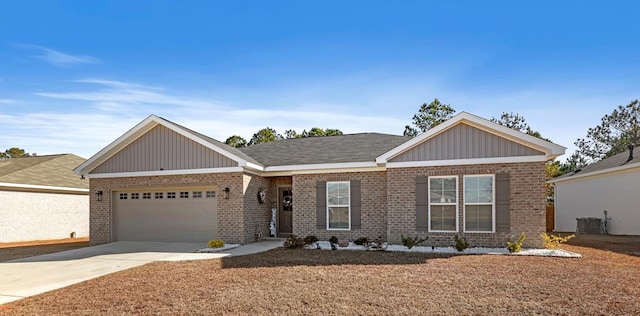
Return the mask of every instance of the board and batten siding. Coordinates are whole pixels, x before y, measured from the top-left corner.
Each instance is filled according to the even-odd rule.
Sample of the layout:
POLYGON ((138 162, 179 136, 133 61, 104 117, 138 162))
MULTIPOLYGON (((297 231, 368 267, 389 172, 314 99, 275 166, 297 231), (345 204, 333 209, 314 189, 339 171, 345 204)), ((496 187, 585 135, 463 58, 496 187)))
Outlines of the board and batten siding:
POLYGON ((93 170, 91 174, 146 171, 210 168, 238 167, 237 162, 165 127, 158 125, 93 170))
POLYGON ((537 150, 512 141, 465 124, 459 124, 435 136, 421 144, 391 159, 391 162, 425 161, 438 160, 463 159, 526 156, 544 155, 544 153, 537 150))

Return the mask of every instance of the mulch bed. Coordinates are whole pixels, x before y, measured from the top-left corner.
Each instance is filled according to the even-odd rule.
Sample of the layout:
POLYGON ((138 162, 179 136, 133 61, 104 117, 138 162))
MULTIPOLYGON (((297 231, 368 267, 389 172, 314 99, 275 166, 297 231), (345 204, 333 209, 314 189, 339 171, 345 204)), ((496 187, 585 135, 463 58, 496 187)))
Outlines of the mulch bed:
POLYGON ((75 238, 73 239, 69 238, 67 239, 51 240, 22 242, 0 243, 0 262, 22 258, 57 252, 85 247, 89 245, 89 238, 75 238))
POLYGON ((147 314, 190 314, 211 315, 295 314, 362 315, 382 314, 405 315, 429 314, 502 315, 522 314, 561 315, 607 315, 640 314, 640 257, 611 251, 565 244, 564 249, 583 254, 580 259, 483 255, 446 255, 352 251, 292 250, 278 249, 260 254, 211 260, 180 262, 158 262, 109 275, 2 306, 0 315, 27 314, 85 314, 94 315, 147 314))

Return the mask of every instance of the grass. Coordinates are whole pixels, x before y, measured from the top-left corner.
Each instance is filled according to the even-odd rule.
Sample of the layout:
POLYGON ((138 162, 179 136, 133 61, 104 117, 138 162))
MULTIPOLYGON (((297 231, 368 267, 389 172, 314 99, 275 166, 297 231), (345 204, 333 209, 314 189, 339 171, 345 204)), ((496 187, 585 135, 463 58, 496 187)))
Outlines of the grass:
POLYGON ((489 314, 523 314, 604 315, 640 314, 640 258, 626 254, 574 245, 563 245, 565 249, 583 254, 583 259, 536 257, 476 255, 442 255, 407 253, 307 250, 301 249, 288 250, 278 249, 260 254, 212 260, 180 262, 158 262, 94 279, 65 288, 11 303, 0 308, 0 315, 27 314, 112 314, 192 314, 199 315, 299 314, 348 315, 391 314, 398 315, 431 314, 435 315, 454 314, 482 315, 489 314))

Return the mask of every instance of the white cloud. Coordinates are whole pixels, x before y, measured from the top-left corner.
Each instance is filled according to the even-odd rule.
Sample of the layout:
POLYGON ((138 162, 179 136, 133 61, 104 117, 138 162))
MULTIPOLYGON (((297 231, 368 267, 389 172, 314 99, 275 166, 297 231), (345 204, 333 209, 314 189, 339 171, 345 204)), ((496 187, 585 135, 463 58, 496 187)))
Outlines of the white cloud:
POLYGON ((81 55, 75 55, 56 50, 41 46, 36 45, 24 44, 15 44, 14 46, 30 49, 37 50, 39 53, 36 55, 31 56, 31 57, 42 60, 55 66, 61 67, 73 65, 78 64, 95 64, 100 62, 99 59, 91 56, 81 55))
POLYGON ((7 99, 0 99, 0 104, 13 104, 17 103, 17 100, 7 99))

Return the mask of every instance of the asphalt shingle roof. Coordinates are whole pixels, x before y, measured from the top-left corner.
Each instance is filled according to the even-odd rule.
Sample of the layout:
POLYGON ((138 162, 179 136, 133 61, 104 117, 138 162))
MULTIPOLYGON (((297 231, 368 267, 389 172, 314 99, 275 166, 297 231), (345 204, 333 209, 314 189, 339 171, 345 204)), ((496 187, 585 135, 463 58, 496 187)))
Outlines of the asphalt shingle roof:
POLYGON ((362 133, 358 134, 348 134, 337 136, 328 136, 286 139, 239 148, 240 151, 255 159, 264 166, 276 166, 357 162, 374 162, 375 158, 409 140, 409 137, 376 133, 362 133))
POLYGON ((89 189, 89 181, 85 179, 83 180, 77 175, 73 173, 73 169, 84 162, 85 159, 72 154, 60 154, 18 158, 14 158, 0 161, 0 182, 17 184, 37 185, 89 189))
POLYGON ((563 175, 554 179, 562 179, 569 178, 575 175, 580 175, 622 166, 636 163, 640 163, 640 147, 635 147, 633 153, 633 160, 628 161, 629 156, 629 152, 628 150, 621 153, 613 156, 588 165, 582 168, 578 171, 563 175))

